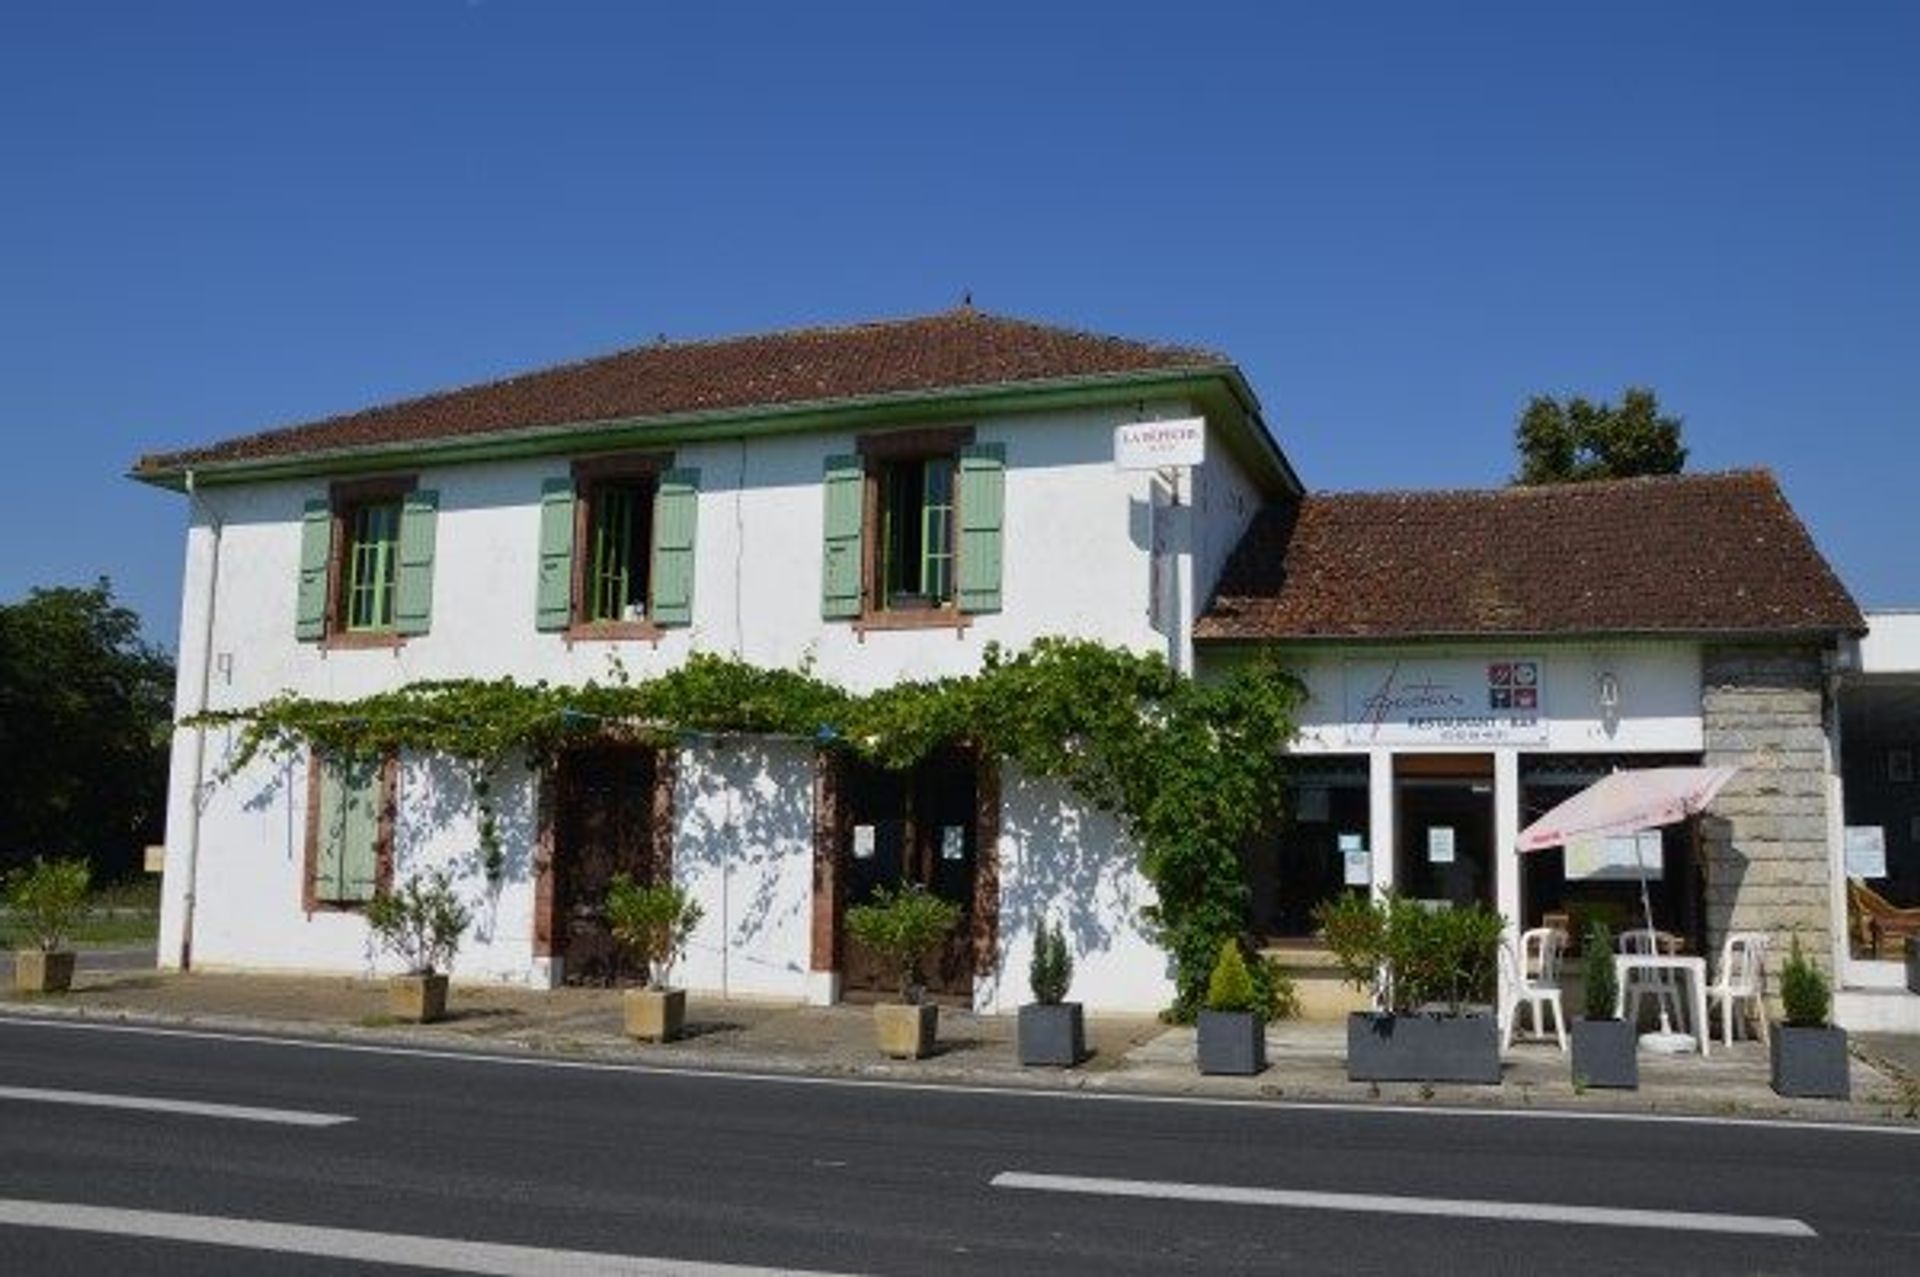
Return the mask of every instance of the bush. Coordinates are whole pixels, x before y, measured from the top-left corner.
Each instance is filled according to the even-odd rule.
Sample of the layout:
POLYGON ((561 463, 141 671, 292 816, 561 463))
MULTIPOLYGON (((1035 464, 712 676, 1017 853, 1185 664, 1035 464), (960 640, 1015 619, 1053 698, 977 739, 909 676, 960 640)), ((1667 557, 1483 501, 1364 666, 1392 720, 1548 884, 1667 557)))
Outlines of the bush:
POLYGON ((871 951, 897 987, 903 1003, 918 1004, 923 991, 922 963, 956 925, 962 913, 959 907, 915 885, 891 892, 884 888, 877 890, 872 903, 848 907, 845 918, 848 935, 871 951))
POLYGON ((399 888, 375 897, 367 906, 367 920, 380 945, 405 962, 409 974, 431 975, 450 967, 464 933, 471 922, 471 913, 453 891, 449 872, 444 869, 410 879, 399 888))
POLYGON ((88 863, 81 859, 46 860, 37 856, 30 866, 18 869, 7 879, 6 898, 15 919, 24 929, 34 948, 49 952, 61 949, 69 935, 86 912, 91 873, 88 863))
POLYGON ((1347 892, 1318 906, 1314 916, 1348 983, 1371 993, 1378 1007, 1391 1014, 1408 1014, 1433 1004, 1445 1004, 1449 1014, 1458 1015, 1468 1001, 1487 1001, 1493 993, 1497 952, 1505 926, 1498 914, 1480 903, 1464 908, 1433 909, 1391 893, 1378 900, 1347 892))
POLYGON ((1237 939, 1230 937, 1223 940, 1209 978, 1205 1005, 1208 1010, 1219 1012, 1251 1012, 1257 1010, 1257 996, 1254 984, 1237 939))
POLYGON ((1291 976, 1274 959, 1263 957, 1251 967, 1251 974, 1255 987, 1256 1004, 1264 1019, 1269 1021, 1294 1018, 1299 1012, 1298 994, 1291 976))
POLYGON ((1592 1020, 1610 1020, 1616 1018, 1614 1011, 1618 1001, 1618 984, 1613 960, 1613 935, 1605 922, 1596 920, 1589 927, 1582 940, 1582 953, 1584 966, 1585 1018, 1592 1020))
POLYGON ((1043 918, 1035 929, 1030 971, 1030 983, 1035 1000, 1042 1005, 1056 1005, 1064 1001, 1071 985, 1073 963, 1062 928, 1050 925, 1043 918))
POLYGON ((1803 953, 1798 932, 1793 934, 1789 956, 1781 970, 1781 993, 1786 1022, 1797 1027, 1821 1027, 1827 1024, 1830 1011, 1830 989, 1826 977, 1803 953))
POLYGON ((614 875, 604 905, 604 914, 613 938, 646 966, 649 988, 666 989, 672 968, 682 953, 688 940, 705 913, 701 906, 676 884, 639 885, 625 872, 614 875))

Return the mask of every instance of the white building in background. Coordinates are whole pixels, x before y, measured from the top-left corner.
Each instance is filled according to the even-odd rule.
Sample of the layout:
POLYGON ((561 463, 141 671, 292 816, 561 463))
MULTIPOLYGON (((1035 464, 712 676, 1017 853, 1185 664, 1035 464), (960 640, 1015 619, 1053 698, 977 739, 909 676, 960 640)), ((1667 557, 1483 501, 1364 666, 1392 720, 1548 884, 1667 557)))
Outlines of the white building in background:
MULTIPOLYGON (((706 651, 815 673, 855 690, 976 669, 988 642, 1015 649, 1056 634, 1152 652, 1202 676, 1265 648, 1300 671, 1309 693, 1290 765, 1299 777, 1292 821, 1247 850, 1252 934, 1283 952, 1309 946, 1312 906, 1341 890, 1383 890, 1496 905, 1516 927, 1620 914, 1628 887, 1548 853, 1520 858, 1513 838, 1535 814, 1612 767, 1707 760, 1743 769, 1706 819, 1667 836, 1655 904, 1662 923, 1712 950, 1729 930, 1797 931, 1847 979, 1884 977, 1848 951, 1838 740, 1855 672, 1881 659, 1859 611, 1764 472, 1480 492, 1304 494, 1235 365, 1208 352, 1103 338, 960 310, 923 319, 648 348, 141 461, 136 476, 190 494, 179 709, 247 707, 284 690, 342 700, 427 679, 509 676, 566 686, 608 676, 612 659, 640 679, 706 651), (1124 427, 1203 420, 1204 458, 1178 472, 1117 466, 1116 436, 1124 427)), ((612 872, 672 873, 705 907, 683 978, 694 990, 825 1001, 875 986, 875 973, 843 936, 844 909, 887 884, 916 881, 964 906, 968 921, 941 960, 936 989, 983 1010, 1024 1002, 1032 925, 1044 914, 1064 921, 1077 963, 1074 996, 1097 1009, 1158 1009, 1170 996, 1167 961, 1139 924, 1151 894, 1121 828, 1061 786, 955 750, 905 774, 861 765, 809 740, 696 740, 665 750, 586 741, 538 773, 510 765, 495 781, 505 866, 485 873, 467 778, 443 759, 408 755, 354 772, 311 759, 257 763, 217 784, 230 732, 176 734, 161 941, 162 965, 364 973, 379 967, 361 911, 395 877, 450 866, 479 914, 455 975, 544 985, 606 976, 610 949, 596 909, 612 872)), ((1179 448, 1192 429, 1163 427, 1125 445, 1179 448)))
MULTIPOLYGON (((635 350, 505 381, 143 460, 137 476, 190 494, 179 711, 248 707, 284 690, 343 700, 421 680, 504 676, 564 685, 609 677, 611 657, 640 679, 706 651, 815 673, 855 690, 976 669, 989 642, 1015 651, 1048 634, 1093 639, 1191 664, 1191 619, 1257 509, 1298 487, 1237 368, 1212 353, 1097 337, 959 310, 923 319, 635 350), (1177 478, 1115 466, 1117 427, 1197 417, 1207 422, 1206 457, 1177 478)), ((1149 892, 1117 827, 1057 785, 957 753, 901 776, 840 762, 808 742, 726 739, 659 751, 604 742, 570 751, 543 774, 509 766, 494 783, 506 866, 496 882, 483 874, 468 779, 444 759, 406 755, 356 774, 310 759, 256 763, 216 784, 233 733, 181 730, 176 737, 161 940, 164 966, 363 972, 378 966, 361 908, 398 876, 451 865, 479 912, 455 974, 541 985, 604 974, 610 951, 596 909, 612 872, 670 870, 706 908, 682 976, 693 988, 827 1001, 875 980, 841 935, 844 906, 891 882, 919 880, 967 908, 966 934, 944 958, 938 987, 983 1009, 1024 1001, 1031 926, 1044 911, 1066 921, 1078 958, 1076 993, 1092 1005, 1154 1009, 1168 998, 1166 963, 1138 922, 1149 892)))

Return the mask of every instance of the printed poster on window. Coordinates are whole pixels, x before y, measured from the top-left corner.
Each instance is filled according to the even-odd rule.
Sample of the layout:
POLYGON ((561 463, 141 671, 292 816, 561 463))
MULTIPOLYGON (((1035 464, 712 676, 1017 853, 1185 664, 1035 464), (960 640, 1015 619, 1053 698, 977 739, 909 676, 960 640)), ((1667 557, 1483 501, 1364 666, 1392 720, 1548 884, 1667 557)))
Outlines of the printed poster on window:
POLYGON ((1360 833, 1340 833, 1338 837, 1338 848, 1343 860, 1343 881, 1346 886, 1366 886, 1371 884, 1371 856, 1360 833))
POLYGON ((860 824, 854 826, 853 835, 852 853, 855 859, 864 860, 870 859, 874 856, 876 848, 876 828, 870 824, 860 824))
POLYGON ((1868 879, 1886 878, 1887 865, 1884 830, 1883 826, 1851 826, 1844 829, 1845 864, 1847 876, 1868 879))
POLYGON ((965 860, 965 827, 961 825, 946 825, 941 827, 941 856, 944 861, 955 862, 965 860))
POLYGON ((1346 733, 1348 743, 1373 745, 1544 744, 1549 740, 1544 663, 1539 658, 1436 658, 1358 659, 1343 662, 1346 733))
POLYGON ((1662 880, 1664 867, 1662 836, 1658 830, 1646 830, 1636 834, 1617 835, 1601 838, 1579 838, 1571 840, 1565 845, 1564 876, 1567 881, 1637 881, 1643 874, 1649 882, 1662 880))
POLYGON ((1449 826, 1433 826, 1428 829, 1427 840, 1428 858, 1431 864, 1449 864, 1455 861, 1456 838, 1454 828, 1449 826))

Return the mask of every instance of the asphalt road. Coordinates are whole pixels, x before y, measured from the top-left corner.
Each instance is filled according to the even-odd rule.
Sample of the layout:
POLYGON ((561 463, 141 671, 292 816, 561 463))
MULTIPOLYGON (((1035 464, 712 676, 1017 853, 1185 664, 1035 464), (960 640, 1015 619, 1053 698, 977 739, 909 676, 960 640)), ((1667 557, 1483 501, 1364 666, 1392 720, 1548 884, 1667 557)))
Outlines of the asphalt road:
MULTIPOLYGON (((576 1252, 832 1272, 907 1273, 1571 1272, 1911 1271, 1920 1240, 1920 1135, 1778 1126, 1102 1099, 662 1073, 124 1029, 45 1025, 0 1017, 0 1270, 10 1275, 99 1271, 345 1273, 372 1261, 456 1271, 581 1272, 576 1252), (191 1109, 196 1103, 272 1110, 245 1114, 191 1109), (102 1106, 159 1100, 187 1111, 102 1106)), ((618 1271, 715 1271, 634 1263, 618 1271)))

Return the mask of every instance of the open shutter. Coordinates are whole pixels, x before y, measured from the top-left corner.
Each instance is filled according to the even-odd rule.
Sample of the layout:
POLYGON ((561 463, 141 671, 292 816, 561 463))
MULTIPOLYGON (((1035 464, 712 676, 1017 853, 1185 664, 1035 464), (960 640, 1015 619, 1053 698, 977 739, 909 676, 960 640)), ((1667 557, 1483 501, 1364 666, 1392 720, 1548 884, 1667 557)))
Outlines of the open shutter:
POLYGON ((574 528, 574 486, 570 477, 554 477, 544 481, 542 486, 536 616, 537 629, 544 631, 565 630, 572 620, 572 563, 574 528))
POLYGON ((395 628, 400 635, 422 635, 429 631, 431 617, 435 532, 438 498, 437 491, 425 490, 408 493, 404 499, 400 521, 395 603, 395 628))
POLYGON ((694 553, 700 472, 695 468, 669 469, 661 475, 655 494, 651 575, 651 619, 663 626, 690 625, 694 569, 694 553))
POLYGON ((303 509, 297 596, 296 639, 304 641, 322 639, 325 634, 329 564, 332 546, 332 511, 329 501, 323 498, 307 500, 303 509))
POLYGON ((383 763, 378 758, 356 758, 341 764, 344 774, 344 835, 340 859, 340 890, 337 899, 344 901, 366 901, 374 895, 377 867, 383 763))
POLYGON ((865 476, 861 458, 856 455, 836 455, 826 458, 824 479, 825 505, 822 616, 829 619, 856 617, 862 612, 862 534, 865 476))
POLYGON ((999 611, 1001 596, 1005 452, 1002 444, 975 444, 961 448, 958 493, 959 536, 958 555, 958 605, 962 613, 999 611))

